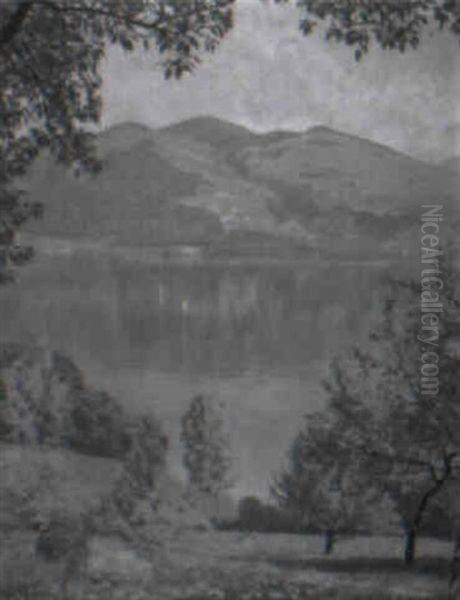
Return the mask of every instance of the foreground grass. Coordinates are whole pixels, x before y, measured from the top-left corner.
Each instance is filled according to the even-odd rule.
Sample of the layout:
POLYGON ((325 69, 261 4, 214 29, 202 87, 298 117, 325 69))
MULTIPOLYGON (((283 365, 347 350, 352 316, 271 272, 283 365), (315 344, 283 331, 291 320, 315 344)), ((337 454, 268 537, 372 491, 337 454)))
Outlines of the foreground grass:
MULTIPOLYGON (((219 532, 182 531, 178 529, 148 548, 131 547, 117 538, 92 538, 91 557, 87 572, 76 577, 68 587, 68 600, 352 600, 442 600, 446 598, 449 563, 449 545, 431 540, 421 540, 418 560, 412 569, 405 569, 399 557, 401 540, 389 538, 357 538, 338 543, 336 555, 323 557, 321 539, 314 536, 248 535, 219 532)), ((34 558, 31 538, 24 534, 22 538, 14 534, 1 551, 0 600, 64 600, 59 586, 60 568, 58 564, 50 565, 34 558)))

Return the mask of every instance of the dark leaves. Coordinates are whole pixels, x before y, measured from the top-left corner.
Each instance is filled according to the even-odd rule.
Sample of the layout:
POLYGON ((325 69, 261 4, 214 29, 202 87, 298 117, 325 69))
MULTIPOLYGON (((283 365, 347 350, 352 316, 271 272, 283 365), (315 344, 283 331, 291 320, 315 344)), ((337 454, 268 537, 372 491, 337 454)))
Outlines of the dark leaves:
POLYGON ((321 20, 325 25, 326 39, 342 43, 355 48, 354 57, 359 62, 367 52, 372 41, 376 42, 381 48, 403 52, 409 47, 416 49, 420 42, 422 30, 434 22, 442 29, 447 29, 456 36, 460 36, 460 0, 297 0, 297 5, 304 14, 300 21, 300 29, 304 35, 309 35, 321 20))

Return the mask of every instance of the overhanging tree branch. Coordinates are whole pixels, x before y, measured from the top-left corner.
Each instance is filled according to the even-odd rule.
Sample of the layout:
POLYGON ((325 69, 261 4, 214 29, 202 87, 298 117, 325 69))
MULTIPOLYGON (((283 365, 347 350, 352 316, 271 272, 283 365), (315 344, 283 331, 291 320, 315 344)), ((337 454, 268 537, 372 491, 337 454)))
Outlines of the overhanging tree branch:
MULTIPOLYGON (((81 5, 60 5, 52 0, 40 0, 40 4, 60 13, 83 13, 91 15, 105 17, 113 20, 122 22, 129 26, 153 31, 163 27, 167 27, 176 22, 185 18, 196 17, 199 13, 197 7, 184 11, 179 11, 172 14, 167 14, 162 10, 157 18, 151 21, 140 18, 133 14, 125 13, 119 13, 101 8, 81 5)), ((229 6, 233 4, 236 0, 228 0, 225 4, 229 6)))

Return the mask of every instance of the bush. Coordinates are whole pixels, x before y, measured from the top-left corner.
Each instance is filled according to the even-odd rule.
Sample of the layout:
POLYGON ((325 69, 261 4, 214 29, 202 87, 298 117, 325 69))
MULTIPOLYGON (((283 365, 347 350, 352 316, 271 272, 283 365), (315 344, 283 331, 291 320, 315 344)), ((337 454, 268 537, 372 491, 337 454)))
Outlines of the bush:
POLYGON ((64 600, 78 597, 73 594, 74 589, 87 585, 87 567, 91 529, 89 520, 84 516, 67 514, 61 511, 54 510, 36 519, 34 528, 36 532, 35 543, 31 548, 29 535, 24 539, 13 531, 8 538, 2 553, 0 569, 0 600, 64 600))
POLYGON ((91 455, 107 457, 120 458, 126 453, 130 446, 130 437, 127 430, 127 424, 125 416, 121 407, 109 394, 88 389, 83 389, 71 393, 69 400, 70 404, 66 430, 63 435, 63 444, 75 451, 91 455))
POLYGON ((236 519, 228 520, 214 520, 214 524, 217 529, 252 532, 279 533, 307 533, 307 528, 298 514, 293 511, 277 507, 263 502, 258 498, 254 496, 248 496, 241 499, 238 505, 238 514, 236 519))
POLYGON ((38 534, 36 539, 35 550, 36 555, 49 563, 58 563, 60 567, 57 571, 57 584, 61 598, 67 598, 70 583, 79 582, 86 577, 89 553, 89 540, 91 532, 91 526, 89 518, 84 515, 76 515, 64 514, 58 511, 54 511, 46 518, 37 523, 38 534))
POLYGON ((121 458, 128 451, 130 443, 125 416, 121 406, 107 393, 93 390, 86 385, 82 372, 70 358, 58 352, 49 352, 42 348, 30 345, 4 344, 0 346, 0 438, 13 443, 61 446, 86 454, 106 457, 121 458))
POLYGON ((48 517, 39 520, 34 526, 38 531, 35 548, 37 555, 48 561, 52 561, 69 560, 75 567, 85 565, 89 551, 88 545, 91 528, 88 518, 84 516, 63 514, 58 511, 53 511, 48 517))

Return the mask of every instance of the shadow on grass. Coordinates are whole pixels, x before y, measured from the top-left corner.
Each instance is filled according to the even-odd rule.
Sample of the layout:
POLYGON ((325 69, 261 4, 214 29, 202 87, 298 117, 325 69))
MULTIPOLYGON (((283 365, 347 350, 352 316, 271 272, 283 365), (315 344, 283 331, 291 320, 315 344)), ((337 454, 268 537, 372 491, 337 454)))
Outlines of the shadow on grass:
POLYGON ((267 560, 269 563, 279 568, 286 570, 307 570, 310 568, 325 572, 350 573, 378 573, 386 575, 393 574, 403 574, 410 573, 420 575, 425 575, 436 576, 444 579, 448 577, 450 572, 450 562, 448 559, 439 557, 422 557, 415 561, 413 565, 407 567, 402 560, 397 558, 372 558, 366 557, 344 558, 324 557, 312 558, 303 560, 299 559, 280 557, 267 560))

